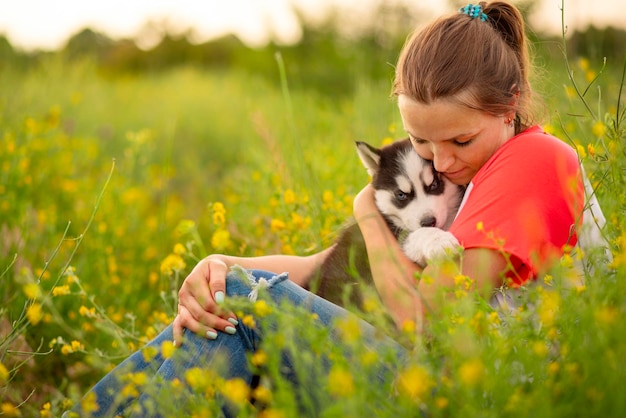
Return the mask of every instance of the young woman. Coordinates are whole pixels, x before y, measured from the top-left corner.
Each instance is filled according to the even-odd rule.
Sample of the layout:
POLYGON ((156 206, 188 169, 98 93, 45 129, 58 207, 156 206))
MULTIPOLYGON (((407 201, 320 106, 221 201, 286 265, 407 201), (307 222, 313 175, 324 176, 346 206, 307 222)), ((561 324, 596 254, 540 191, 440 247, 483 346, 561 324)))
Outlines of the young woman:
MULTIPOLYGON (((365 240, 376 290, 398 328, 410 320, 421 331, 428 316, 447 301, 444 289, 452 286, 458 273, 468 276, 487 299, 502 284, 521 285, 534 278, 577 242, 575 230, 582 217, 584 198, 583 184, 577 157, 573 149, 534 124, 530 104, 529 64, 523 19, 515 6, 502 2, 467 6, 456 13, 433 22, 413 35, 407 42, 400 55, 393 89, 405 129, 419 155, 434 162, 435 168, 454 183, 468 187, 460 210, 450 230, 463 246, 462 253, 454 259, 453 269, 428 265, 423 270, 404 255, 376 208, 372 186, 366 186, 354 199, 354 214, 365 240), (418 272, 433 279, 416 282, 414 274, 418 272)), ((159 348, 162 341, 173 340, 186 359, 183 364, 174 357, 165 359, 160 354, 148 359, 140 353, 133 355, 96 385, 87 396, 96 401, 95 415, 115 415, 130 406, 146 413, 160 393, 131 394, 120 401, 119 390, 123 373, 147 370, 166 381, 182 377, 185 371, 195 367, 213 370, 221 368, 223 378, 239 377, 250 383, 254 380, 247 359, 263 341, 263 317, 257 320, 258 328, 250 328, 232 313, 220 308, 225 298, 250 294, 256 286, 265 285, 268 297, 306 307, 318 316, 322 325, 331 327, 334 319, 348 315, 344 310, 304 290, 304 281, 324 260, 327 250, 308 257, 278 255, 254 258, 211 255, 202 260, 185 280, 179 292, 179 310, 173 324, 149 344, 159 348), (237 264, 250 278, 249 282, 239 280, 230 271, 237 264), (271 272, 289 272, 278 276, 271 272)), ((371 339, 375 349, 390 349, 402 356, 405 349, 391 339, 371 339)), ((363 331, 374 333, 372 326, 362 323, 363 331)), ((289 360, 284 360, 285 374, 289 374, 289 360)), ((380 378, 385 379, 389 370, 381 369, 380 378)))

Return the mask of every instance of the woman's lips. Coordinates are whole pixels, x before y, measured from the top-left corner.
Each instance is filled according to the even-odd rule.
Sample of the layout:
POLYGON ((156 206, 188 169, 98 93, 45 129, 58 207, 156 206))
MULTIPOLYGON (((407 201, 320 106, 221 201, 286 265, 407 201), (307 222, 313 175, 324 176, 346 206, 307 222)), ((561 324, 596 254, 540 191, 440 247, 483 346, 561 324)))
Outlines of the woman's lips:
POLYGON ((443 173, 448 179, 452 180, 460 178, 464 176, 466 171, 464 168, 459 170, 451 172, 447 172, 443 173))

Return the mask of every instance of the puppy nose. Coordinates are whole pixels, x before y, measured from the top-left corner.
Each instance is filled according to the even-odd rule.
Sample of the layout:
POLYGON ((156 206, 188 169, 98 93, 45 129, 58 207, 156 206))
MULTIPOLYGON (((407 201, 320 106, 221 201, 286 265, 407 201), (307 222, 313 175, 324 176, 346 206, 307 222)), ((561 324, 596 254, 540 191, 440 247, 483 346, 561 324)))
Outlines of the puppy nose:
POLYGON ((420 224, 421 227, 432 227, 436 226, 436 218, 433 216, 428 216, 421 219, 420 224))

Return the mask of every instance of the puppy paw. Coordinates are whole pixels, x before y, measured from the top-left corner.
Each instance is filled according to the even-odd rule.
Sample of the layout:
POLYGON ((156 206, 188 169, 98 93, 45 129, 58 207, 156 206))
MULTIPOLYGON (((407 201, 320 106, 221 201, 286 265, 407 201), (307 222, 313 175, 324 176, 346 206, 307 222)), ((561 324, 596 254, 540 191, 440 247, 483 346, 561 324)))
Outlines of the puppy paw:
POLYGON ((408 257, 422 267, 426 265, 428 261, 442 256, 450 252, 455 252, 460 249, 460 245, 457 239, 450 232, 442 230, 438 228, 430 227, 423 227, 411 232, 406 238, 402 244, 403 250, 408 257))

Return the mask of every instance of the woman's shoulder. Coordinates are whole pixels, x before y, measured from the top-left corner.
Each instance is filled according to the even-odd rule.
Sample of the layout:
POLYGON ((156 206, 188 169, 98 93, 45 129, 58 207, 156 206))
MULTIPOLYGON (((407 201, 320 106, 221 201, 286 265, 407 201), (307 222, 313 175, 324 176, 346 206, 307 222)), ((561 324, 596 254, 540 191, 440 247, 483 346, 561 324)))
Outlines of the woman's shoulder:
POLYGON ((574 148, 560 139, 544 131, 539 125, 535 125, 526 129, 526 130, 513 137, 502 146, 500 151, 504 153, 514 153, 519 156, 524 154, 533 156, 535 158, 551 158, 558 154, 561 154, 566 157, 577 160, 577 156, 574 148))
POLYGON ((556 137, 547 133, 540 126, 533 126, 512 138, 500 147, 492 157, 481 169, 472 182, 479 183, 491 179, 495 180, 500 179, 507 182, 524 184, 535 181, 539 178, 545 178, 564 175, 576 175, 580 167, 576 151, 568 144, 556 137))

